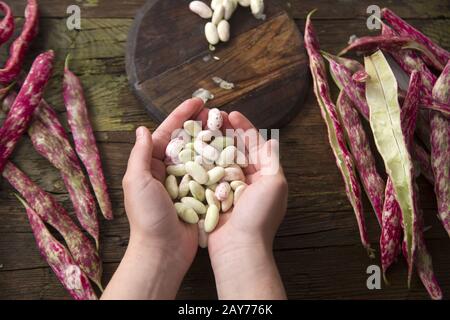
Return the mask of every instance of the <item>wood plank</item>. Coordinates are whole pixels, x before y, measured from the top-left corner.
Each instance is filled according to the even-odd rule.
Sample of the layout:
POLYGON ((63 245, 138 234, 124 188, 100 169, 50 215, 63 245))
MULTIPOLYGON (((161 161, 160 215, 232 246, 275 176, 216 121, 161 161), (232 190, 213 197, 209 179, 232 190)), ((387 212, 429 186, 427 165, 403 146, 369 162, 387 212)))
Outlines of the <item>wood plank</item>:
MULTIPOLYGON (((78 4, 81 9, 82 18, 133 18, 138 10, 145 4, 146 0, 129 0, 125 1, 119 0, 39 0, 41 16, 46 17, 61 18, 67 16, 66 10, 69 5, 78 4)), ((289 1, 283 0, 282 3, 291 8, 293 16, 297 19, 301 19, 305 18, 307 13, 315 8, 321 8, 317 15, 324 19, 352 19, 366 16, 366 10, 368 6, 373 4, 373 1, 367 0, 340 0, 336 1, 316 0, 304 0, 300 1, 292 0, 289 1)), ((403 17, 408 18, 429 18, 450 17, 449 6, 446 1, 434 0, 425 1, 421 0, 410 1, 406 0, 393 1, 387 0, 381 0, 375 3, 381 7, 386 6, 393 10, 403 17)), ((23 16, 26 0, 15 0, 13 1, 8 1, 16 16, 23 16)), ((187 5, 191 0, 185 0, 187 5)))

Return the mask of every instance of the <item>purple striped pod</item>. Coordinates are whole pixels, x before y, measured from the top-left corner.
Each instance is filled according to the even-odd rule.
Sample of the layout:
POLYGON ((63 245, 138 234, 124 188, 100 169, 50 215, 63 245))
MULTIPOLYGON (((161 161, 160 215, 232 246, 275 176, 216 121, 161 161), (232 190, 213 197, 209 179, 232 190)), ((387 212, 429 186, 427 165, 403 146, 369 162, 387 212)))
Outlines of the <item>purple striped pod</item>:
MULTIPOLYGON (((413 27, 390 10, 386 8, 382 8, 382 18, 400 35, 409 37, 415 40, 424 46, 439 60, 440 64, 445 65, 447 64, 448 60, 450 60, 450 53, 446 50, 442 48, 422 33, 413 27)), ((431 61, 428 61, 429 64, 435 64, 431 61)), ((425 60, 429 57, 424 56, 425 60)))
POLYGON ((41 255, 46 261, 53 271, 60 282, 75 300, 98 300, 88 278, 73 259, 67 248, 54 238, 45 225, 38 214, 21 198, 16 196, 26 209, 27 215, 38 247, 41 255))
POLYGON ((352 79, 356 82, 365 83, 368 78, 368 74, 364 71, 366 70, 360 70, 358 71, 352 75, 352 79))
POLYGON ((2 170, 20 138, 28 128, 31 122, 33 114, 37 108, 42 97, 45 88, 51 76, 53 65, 54 55, 53 51, 49 51, 40 55, 35 59, 28 75, 7 116, 0 131, 0 171, 2 170))
MULTIPOLYGON (((84 217, 89 216, 96 220, 89 221, 89 229, 86 228, 95 240, 98 248, 99 236, 99 231, 98 222, 96 216, 96 204, 83 171, 76 155, 67 138, 67 136, 60 122, 52 108, 42 100, 40 105, 35 112, 33 120, 28 130, 29 135, 35 149, 53 165, 60 172, 74 207, 77 217, 84 217)), ((3 101, 3 110, 9 110, 12 102, 17 95, 12 91, 3 101)), ((84 228, 85 221, 80 220, 84 228)))
MULTIPOLYGON (((435 191, 437 198, 439 218, 450 237, 450 120, 445 118, 440 112, 432 111, 430 120, 431 128, 431 159, 435 180, 435 191)), ((437 81, 433 91, 433 98, 437 101, 444 103, 450 103, 450 60, 437 81)))
POLYGON ((0 83, 10 83, 19 75, 26 55, 31 43, 38 34, 38 21, 39 23, 38 5, 36 0, 28 0, 25 12, 25 22, 21 33, 17 39, 11 44, 9 52, 9 56, 3 69, 0 69, 0 83))
POLYGON ((323 118, 327 126, 330 145, 336 159, 336 163, 341 173, 345 183, 347 196, 354 210, 359 229, 361 241, 371 257, 375 256, 370 246, 363 213, 361 190, 360 185, 355 172, 355 167, 351 154, 347 148, 346 144, 344 131, 339 119, 336 107, 331 100, 329 86, 327 80, 325 63, 320 53, 320 48, 318 40, 311 21, 311 17, 315 10, 308 14, 306 23, 304 39, 309 58, 309 63, 314 83, 314 90, 321 112, 323 118))
POLYGON ((105 218, 109 220, 113 219, 113 215, 112 208, 102 167, 100 156, 96 141, 91 124, 89 120, 87 108, 81 83, 78 77, 68 69, 68 56, 65 65, 63 86, 65 107, 66 106, 68 122, 71 129, 75 145, 75 149, 86 169, 92 186, 102 212, 105 218))
MULTIPOLYGON (((384 277, 386 280, 386 273, 388 269, 396 260, 401 248, 402 240, 401 209, 396 199, 394 187, 391 179, 388 178, 385 195, 385 201, 383 209, 382 226, 382 231, 380 239, 380 246, 382 266, 384 277)), ((413 146, 413 139, 418 111, 420 97, 421 79, 419 71, 413 71, 411 77, 408 91, 402 108, 401 117, 402 130, 410 150, 413 146)))
MULTIPOLYGON (((330 63, 330 69, 332 76, 335 80, 339 88, 345 92, 361 115, 367 120, 369 119, 369 108, 365 96, 365 84, 356 82, 352 78, 351 72, 344 66, 336 62, 333 58, 333 56, 325 54, 325 56, 330 63)), ((421 146, 416 143, 413 148, 419 153, 420 153, 418 157, 414 159, 419 164, 421 171, 427 179, 427 180, 431 182, 434 180, 429 179, 430 175, 429 167, 430 157, 426 151, 421 146)))
POLYGON ((86 274, 101 288, 102 265, 98 253, 92 243, 88 238, 78 227, 72 220, 67 212, 51 195, 47 193, 32 181, 29 177, 10 162, 9 161, 6 165, 2 175, 29 204, 43 220, 58 231, 64 239, 75 261, 86 274))
POLYGON ((338 97, 337 107, 345 130, 350 149, 355 161, 359 176, 374 210, 379 223, 381 225, 384 196, 385 184, 378 172, 376 166, 375 158, 371 149, 367 135, 364 129, 359 115, 353 104, 343 90, 338 97))
MULTIPOLYGON (((422 85, 425 92, 425 95, 431 97, 432 93, 432 89, 437 79, 437 78, 429 69, 420 57, 412 50, 407 49, 403 50, 389 50, 388 52, 406 73, 411 74, 415 70, 419 71, 421 76, 422 81, 422 85)), ((385 24, 383 22, 382 27, 382 35, 389 37, 393 37, 397 36, 394 30, 385 24)))
POLYGON ((445 64, 444 64, 425 46, 413 39, 409 37, 405 36, 386 36, 383 35, 379 36, 370 36, 362 37, 357 39, 341 51, 338 55, 343 55, 350 51, 356 51, 360 52, 369 53, 373 52, 379 49, 382 49, 387 51, 398 50, 410 49, 415 50, 420 52, 429 59, 433 67, 440 71, 444 68, 445 64))
POLYGON ((13 33, 14 32, 15 24, 14 18, 12 12, 10 8, 7 4, 2 1, 0 1, 0 12, 2 12, 4 16, 2 20, 0 22, 0 45, 1 45, 9 40, 13 33))

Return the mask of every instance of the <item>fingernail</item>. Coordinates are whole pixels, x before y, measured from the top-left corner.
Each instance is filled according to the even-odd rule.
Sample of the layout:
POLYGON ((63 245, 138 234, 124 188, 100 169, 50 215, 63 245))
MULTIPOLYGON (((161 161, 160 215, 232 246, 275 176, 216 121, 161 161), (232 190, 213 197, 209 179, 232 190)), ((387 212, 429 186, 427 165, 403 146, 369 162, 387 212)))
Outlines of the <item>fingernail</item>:
POLYGON ((143 127, 139 127, 136 131, 136 138, 139 139, 143 137, 144 135, 144 129, 143 127))

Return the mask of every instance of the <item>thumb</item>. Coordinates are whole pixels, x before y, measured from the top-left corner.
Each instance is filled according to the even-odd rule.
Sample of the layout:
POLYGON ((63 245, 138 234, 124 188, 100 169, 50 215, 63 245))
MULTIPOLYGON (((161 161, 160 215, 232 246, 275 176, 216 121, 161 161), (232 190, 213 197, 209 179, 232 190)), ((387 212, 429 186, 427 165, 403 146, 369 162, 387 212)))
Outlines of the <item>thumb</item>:
POLYGON ((139 127, 136 131, 136 140, 135 145, 132 150, 128 161, 127 172, 126 174, 131 177, 140 177, 143 173, 147 173, 151 174, 151 165, 153 146, 152 137, 149 131, 146 127, 139 127))

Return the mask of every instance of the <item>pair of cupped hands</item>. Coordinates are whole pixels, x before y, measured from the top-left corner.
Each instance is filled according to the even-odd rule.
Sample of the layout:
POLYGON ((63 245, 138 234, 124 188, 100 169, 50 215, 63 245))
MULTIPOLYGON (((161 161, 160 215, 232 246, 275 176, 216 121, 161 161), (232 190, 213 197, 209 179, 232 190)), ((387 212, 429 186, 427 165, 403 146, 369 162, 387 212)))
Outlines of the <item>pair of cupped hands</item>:
MULTIPOLYGON (((162 124, 151 134, 147 128, 141 127, 136 130, 136 143, 131 152, 126 173, 123 179, 125 206, 130 225, 130 241, 124 257, 103 295, 103 299, 170 299, 175 298, 181 283, 193 261, 198 249, 198 226, 187 224, 178 219, 173 203, 163 185, 166 176, 164 160, 166 147, 170 141, 173 132, 182 127, 185 120, 196 119, 205 124, 208 116, 208 110, 201 99, 194 98, 184 102, 170 114, 162 124)), ((278 142, 274 140, 265 141, 248 119, 238 112, 222 113, 224 121, 223 129, 242 129, 237 132, 257 135, 259 143, 244 141, 250 159, 257 159, 244 170, 248 186, 235 207, 230 212, 222 214, 217 228, 209 235, 208 246, 209 255, 214 273, 219 299, 285 299, 285 292, 273 257, 272 248, 274 237, 286 211, 287 199, 287 183, 279 162, 278 149, 278 142), (268 170, 269 174, 264 173, 267 166, 278 168, 275 172, 268 170)))

